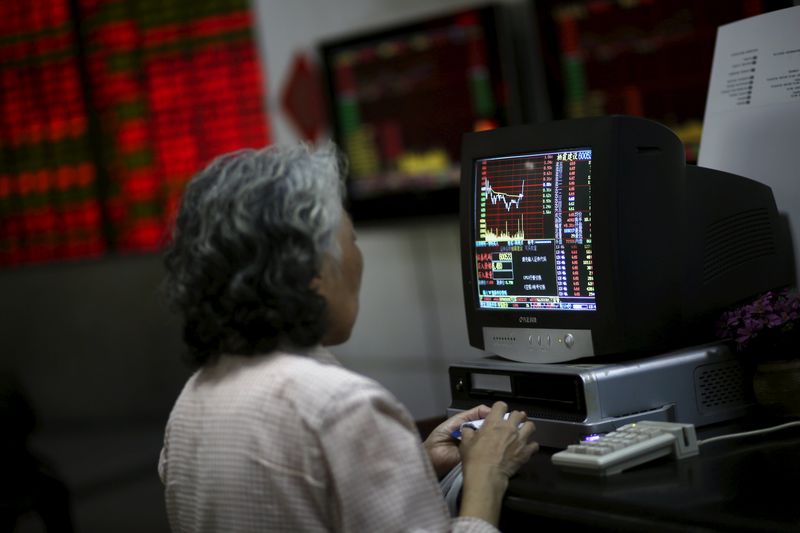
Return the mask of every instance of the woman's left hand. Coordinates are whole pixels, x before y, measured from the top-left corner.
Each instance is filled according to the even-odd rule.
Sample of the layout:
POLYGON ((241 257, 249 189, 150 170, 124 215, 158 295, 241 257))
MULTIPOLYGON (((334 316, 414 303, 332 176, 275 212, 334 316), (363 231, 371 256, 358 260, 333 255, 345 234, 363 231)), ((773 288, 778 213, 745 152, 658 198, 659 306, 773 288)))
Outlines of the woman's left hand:
POLYGON ((462 424, 466 422, 485 418, 492 410, 483 404, 466 411, 462 412, 448 419, 433 430, 423 444, 439 479, 441 479, 454 467, 461 461, 457 440, 452 437, 451 433, 459 429, 462 424))

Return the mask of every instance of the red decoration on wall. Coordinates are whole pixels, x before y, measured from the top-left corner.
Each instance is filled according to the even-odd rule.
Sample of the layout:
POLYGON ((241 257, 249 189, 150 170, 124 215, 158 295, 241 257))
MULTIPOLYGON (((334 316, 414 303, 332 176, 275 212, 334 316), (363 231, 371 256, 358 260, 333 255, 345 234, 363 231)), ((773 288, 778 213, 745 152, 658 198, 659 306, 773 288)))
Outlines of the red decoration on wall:
POLYGON ((322 88, 316 68, 309 60, 306 54, 300 52, 295 54, 291 67, 290 73, 281 95, 281 107, 285 114, 298 131, 303 139, 313 142, 321 135, 326 126, 326 116, 323 104, 322 88))

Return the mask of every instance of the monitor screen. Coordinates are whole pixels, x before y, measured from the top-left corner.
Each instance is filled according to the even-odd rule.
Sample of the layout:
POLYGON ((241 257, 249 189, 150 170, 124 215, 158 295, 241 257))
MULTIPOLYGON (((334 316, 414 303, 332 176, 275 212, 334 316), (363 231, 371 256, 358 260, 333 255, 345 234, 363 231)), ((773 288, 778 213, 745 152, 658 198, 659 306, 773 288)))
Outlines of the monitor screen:
POLYGON ((474 162, 475 198, 474 220, 475 250, 474 260, 478 308, 502 310, 596 311, 592 249, 592 213, 591 209, 592 151, 588 146, 507 156, 479 158, 474 162))
POLYGON ((466 10, 328 42, 321 44, 321 54, 327 82, 334 138, 344 151, 350 163, 348 185, 351 210, 355 218, 381 218, 457 212, 461 138, 464 132, 486 130, 509 124, 516 90, 508 81, 511 50, 501 45, 511 37, 503 29, 501 12, 490 6, 466 10))

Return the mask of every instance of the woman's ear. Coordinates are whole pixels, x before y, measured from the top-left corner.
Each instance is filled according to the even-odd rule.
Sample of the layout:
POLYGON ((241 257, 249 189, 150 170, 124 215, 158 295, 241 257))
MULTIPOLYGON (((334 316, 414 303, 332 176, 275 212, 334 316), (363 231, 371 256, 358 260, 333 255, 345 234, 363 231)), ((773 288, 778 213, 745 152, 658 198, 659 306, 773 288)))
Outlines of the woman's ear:
POLYGON ((335 292, 336 286, 335 282, 336 278, 333 263, 330 257, 326 255, 318 272, 312 279, 309 284, 309 287, 320 295, 326 298, 335 292))

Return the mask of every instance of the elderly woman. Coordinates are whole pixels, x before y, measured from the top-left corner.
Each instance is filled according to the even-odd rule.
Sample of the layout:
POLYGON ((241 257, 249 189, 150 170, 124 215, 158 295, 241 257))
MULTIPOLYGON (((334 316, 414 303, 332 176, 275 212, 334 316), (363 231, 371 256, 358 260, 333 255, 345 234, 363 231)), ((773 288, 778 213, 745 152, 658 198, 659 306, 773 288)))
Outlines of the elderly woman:
POLYGON ((374 381, 344 369, 324 347, 347 341, 357 315, 362 263, 351 220, 343 207, 342 163, 333 145, 316 150, 303 146, 246 150, 222 156, 191 180, 185 192, 166 259, 168 296, 184 318, 184 337, 197 370, 184 387, 169 417, 158 471, 165 485, 168 514, 173 531, 218 531, 495 531, 508 478, 536 451, 532 424, 516 410, 504 421, 506 405, 481 406, 447 420, 422 444, 410 414, 390 393, 374 381), (459 518, 450 517, 437 481, 461 461, 463 484, 459 518), (460 445, 449 436, 462 422, 486 417, 480 431, 465 430, 460 445))

